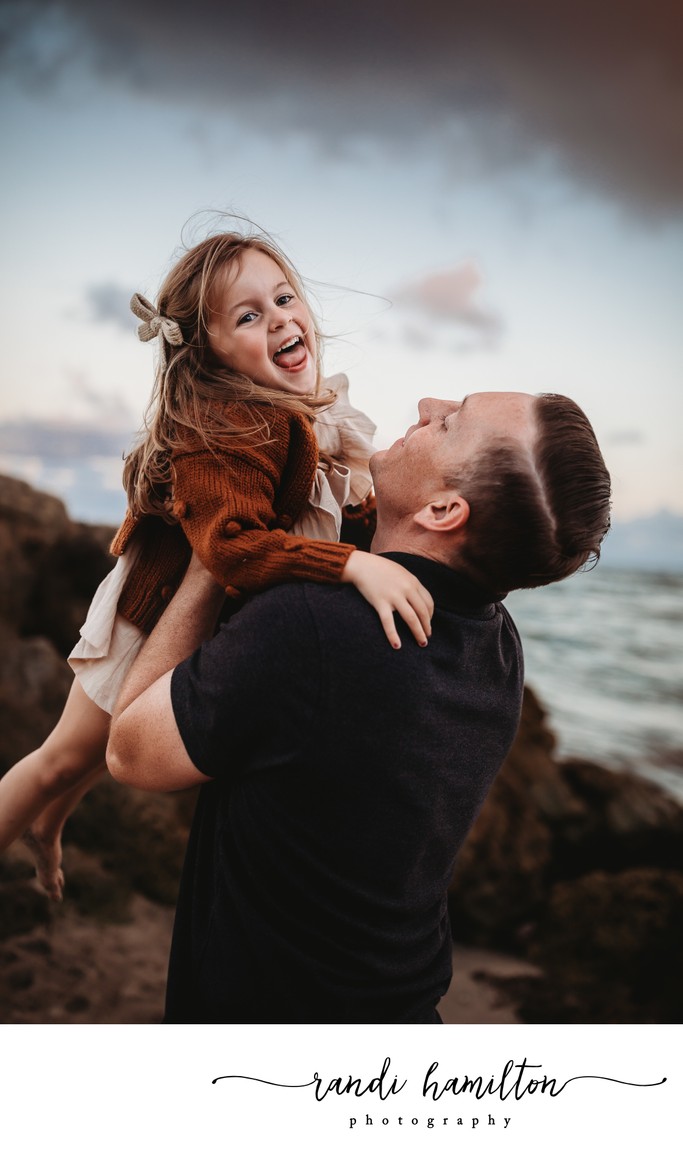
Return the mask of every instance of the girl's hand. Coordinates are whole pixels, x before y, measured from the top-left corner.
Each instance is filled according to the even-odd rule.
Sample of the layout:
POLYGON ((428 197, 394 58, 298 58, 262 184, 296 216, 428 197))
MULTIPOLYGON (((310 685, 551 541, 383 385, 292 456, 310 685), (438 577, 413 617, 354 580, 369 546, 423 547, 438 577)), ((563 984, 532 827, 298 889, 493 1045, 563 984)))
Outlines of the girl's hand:
POLYGON ((349 557, 343 571, 341 581, 353 583, 378 614, 388 640, 395 649, 399 649, 401 645, 394 619, 394 610, 398 612, 410 629, 418 644, 425 647, 431 632, 431 619, 434 609, 434 603, 430 594, 417 578, 399 564, 386 558, 361 551, 353 551, 349 557))

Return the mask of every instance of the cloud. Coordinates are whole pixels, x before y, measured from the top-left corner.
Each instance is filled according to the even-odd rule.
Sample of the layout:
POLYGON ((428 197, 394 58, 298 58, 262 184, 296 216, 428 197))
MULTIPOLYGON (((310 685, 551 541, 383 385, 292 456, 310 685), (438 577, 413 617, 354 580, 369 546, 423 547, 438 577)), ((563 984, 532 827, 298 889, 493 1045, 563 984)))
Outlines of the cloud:
POLYGON ((497 315, 478 304, 475 298, 483 281, 481 274, 473 263, 467 262, 454 268, 433 273, 405 285, 390 294, 398 305, 419 313, 430 321, 440 321, 457 324, 477 331, 483 337, 494 339, 500 334, 502 323, 497 315))
POLYGON ((139 418, 139 414, 132 411, 129 403, 119 392, 103 389, 86 371, 65 365, 61 370, 68 387, 68 393, 65 397, 65 409, 71 415, 69 420, 61 419, 55 426, 64 427, 72 425, 79 428, 89 425, 98 427, 106 426, 111 433, 118 435, 123 431, 129 437, 131 428, 139 418))
POLYGON ((108 281, 101 283, 88 285, 85 290, 85 300, 89 314, 89 318, 96 322, 112 322, 129 336, 138 322, 130 311, 130 302, 131 294, 130 290, 108 281))
POLYGON ((25 418, 0 422, 0 454, 7 456, 36 458, 53 463, 60 461, 72 463, 95 456, 121 458, 124 451, 129 449, 133 435, 121 428, 107 428, 94 421, 58 420, 46 420, 25 418))
POLYGON ((607 436, 605 442, 612 447, 628 447, 640 445, 646 442, 646 438, 640 430, 631 428, 614 431, 607 436))
POLYGON ((481 272, 473 262, 467 261, 451 268, 430 272, 400 285, 386 293, 392 307, 372 329, 372 338, 378 342, 401 340, 406 345, 416 350, 436 350, 460 356, 475 352, 497 350, 504 326, 499 314, 479 302, 478 296, 484 281, 481 272))
POLYGON ((427 0, 348 0, 342 5, 322 5, 312 0, 262 1, 257 5, 228 5, 222 0, 195 0, 189 19, 186 0, 118 0, 117 4, 93 4, 91 0, 18 0, 5 6, 5 61, 25 82, 44 87, 88 57, 94 70, 108 79, 122 80, 148 96, 192 103, 235 116, 252 128, 282 135, 290 130, 309 132, 325 147, 345 149, 360 136, 407 154, 421 146, 437 150, 453 174, 496 173, 537 159, 555 165, 579 184, 609 195, 634 210, 662 217, 680 214, 683 201, 683 167, 679 159, 683 142, 683 7, 674 0, 626 0, 601 4, 591 0, 427 0))

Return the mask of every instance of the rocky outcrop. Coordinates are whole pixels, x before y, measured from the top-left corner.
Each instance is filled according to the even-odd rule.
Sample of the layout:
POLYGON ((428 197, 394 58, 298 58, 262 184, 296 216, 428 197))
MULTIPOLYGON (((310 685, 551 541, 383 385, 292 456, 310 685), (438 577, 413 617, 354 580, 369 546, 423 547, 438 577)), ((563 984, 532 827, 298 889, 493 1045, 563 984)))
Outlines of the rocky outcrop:
POLYGON ((451 888, 451 911, 454 933, 457 939, 483 945, 515 944, 520 928, 535 917, 547 897, 549 877, 552 868, 555 835, 560 826, 579 817, 580 808, 559 770, 554 757, 555 737, 547 723, 545 713, 533 693, 527 687, 518 735, 459 856, 451 888))
POLYGON ((64 660, 75 640, 95 589, 112 564, 107 548, 113 533, 110 528, 72 524, 60 499, 37 491, 21 481, 0 475, 0 640, 2 655, 0 669, 0 775, 45 738, 60 715, 72 677, 64 660))
POLYGON ((615 873, 593 871, 574 880, 555 883, 527 947, 529 957, 543 969, 543 978, 516 985, 516 998, 521 1001, 521 1016, 527 1022, 590 1023, 667 1023, 683 1021, 683 875, 678 871, 655 868, 634 868, 615 873))
POLYGON ((683 806, 643 777, 615 772, 583 760, 558 761, 554 753, 555 742, 545 714, 531 690, 526 690, 520 731, 459 858, 449 895, 453 928, 457 940, 515 950, 542 968, 542 979, 508 980, 508 989, 521 1004, 521 1016, 528 1022, 683 1022, 683 994, 680 988, 680 971, 683 967, 683 806))
MULTIPOLYGON (((72 523, 61 501, 10 477, 0 477, 0 644, 0 775, 42 742, 58 721, 73 678, 65 658, 75 641, 95 589, 113 564, 108 549, 114 529, 72 523)), ((68 822, 63 841, 80 849, 77 866, 69 875, 69 900, 87 912, 119 915, 134 891, 170 906, 174 903, 193 796, 177 799, 125 790, 106 777, 85 799, 68 822)), ((25 931, 28 924, 50 918, 52 910, 45 898, 34 890, 29 866, 10 852, 0 863, 0 939, 25 931)))
POLYGON ((585 760, 571 759, 558 764, 562 775, 580 808, 580 817, 566 824, 556 842, 554 864, 557 876, 568 877, 594 871, 618 872, 643 867, 683 870, 683 808, 673 797, 645 779, 628 773, 615 773, 585 760))
POLYGON ((94 590, 113 564, 107 551, 114 529, 73 523, 69 518, 62 502, 53 496, 36 491, 24 482, 0 475, 0 619, 20 637, 40 635, 50 640, 62 655, 67 654, 84 618, 94 590))
MULTIPOLYGON (((526 689, 520 731, 459 858, 450 893, 453 930, 458 941, 499 948, 528 957, 542 969, 543 977, 498 981, 521 1001, 524 1019, 539 1022, 683 1022, 680 972, 683 956, 683 807, 651 783, 580 760, 559 761, 547 716, 531 690, 526 689)), ((0 477, 0 734, 0 773, 42 741, 58 718, 72 678, 65 661, 95 589, 111 563, 107 548, 113 530, 70 523, 62 503, 15 480, 0 477)), ((106 779, 87 796, 69 822, 65 834, 69 907, 103 921, 120 921, 141 898, 168 905, 173 904, 194 796, 150 795, 125 789, 106 779)), ((58 911, 35 891, 25 859, 11 852, 0 861, 0 967, 3 938, 14 955, 32 924, 49 923, 58 911)), ((61 917, 59 929, 72 919, 61 917)))
POLYGON ((555 883, 597 871, 618 872, 631 868, 652 867, 683 870, 683 806, 649 781, 632 774, 618 773, 582 760, 557 761, 554 738, 544 711, 530 688, 526 688, 520 729, 510 753, 493 786, 460 855, 450 891, 455 937, 480 944, 515 944, 545 906, 555 883))

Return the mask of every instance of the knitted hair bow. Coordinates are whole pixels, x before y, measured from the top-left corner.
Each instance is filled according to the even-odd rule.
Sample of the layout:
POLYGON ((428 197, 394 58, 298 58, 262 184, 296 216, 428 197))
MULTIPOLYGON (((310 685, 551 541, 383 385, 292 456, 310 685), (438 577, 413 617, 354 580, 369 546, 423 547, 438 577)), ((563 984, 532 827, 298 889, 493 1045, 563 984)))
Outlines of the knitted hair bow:
POLYGON ((130 306, 133 313, 144 322, 139 325, 137 333, 140 340, 147 343, 161 333, 163 338, 160 347, 162 361, 165 360, 163 339, 173 346, 179 346, 184 342, 181 330, 177 322, 161 315, 155 307, 142 294, 136 293, 131 297, 130 306))

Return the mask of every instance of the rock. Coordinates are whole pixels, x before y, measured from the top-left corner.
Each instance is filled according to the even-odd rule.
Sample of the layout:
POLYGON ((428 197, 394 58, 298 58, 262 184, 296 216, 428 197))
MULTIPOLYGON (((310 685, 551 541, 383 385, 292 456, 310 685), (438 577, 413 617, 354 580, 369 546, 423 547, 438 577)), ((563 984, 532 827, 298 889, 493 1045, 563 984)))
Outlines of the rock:
POLYGON ((539 981, 528 981, 520 1013, 525 1022, 586 1023, 683 1023, 683 876, 679 872, 649 868, 626 870, 618 874, 592 873, 576 880, 557 884, 533 934, 528 957, 543 968, 545 978, 539 981))
POLYGON ((43 635, 53 643, 62 656, 67 656, 75 643, 96 589, 113 565, 113 558, 107 552, 112 532, 107 528, 103 534, 83 525, 73 525, 70 532, 46 549, 30 596, 26 605, 25 632, 43 635))
POLYGON ((3 655, 0 667, 0 774, 42 742, 59 719, 73 676, 64 659, 75 642, 95 590, 114 562, 107 551, 113 528, 72 524, 60 499, 38 491, 21 481, 0 475, 0 643, 3 655))
POLYGON ((573 759, 560 763, 561 775, 582 807, 582 817, 563 827, 555 845, 554 872, 562 878, 598 869, 613 872, 644 866, 683 870, 683 808, 676 799, 648 780, 632 774, 611 771, 588 761, 573 759))
MULTIPOLYGON (((97 858, 106 872, 122 887, 130 891, 136 891, 162 904, 175 904, 187 837, 187 815, 179 813, 196 795, 184 792, 182 796, 142 792, 119 785, 107 776, 86 796, 66 824, 63 842, 76 844, 81 850, 97 858)), ((66 870, 68 895, 69 876, 66 870)))
POLYGON ((49 638, 65 656, 75 640, 95 589, 113 563, 107 548, 114 531, 110 528, 92 527, 71 523, 62 502, 53 496, 36 491, 23 481, 0 475, 0 617, 14 633, 23 636, 39 635, 49 638))
POLYGON ((459 857, 450 890, 451 915, 455 939, 479 945, 523 946, 523 936, 549 899, 555 882, 600 870, 616 872, 629 868, 654 867, 683 871, 683 808, 675 799, 646 779, 630 774, 619 773, 582 760, 557 761, 553 754, 555 742, 546 714, 531 690, 526 687, 519 733, 459 857))
POLYGON ((674 798, 647 780, 579 760, 555 761, 554 742, 544 713, 531 691, 526 690, 519 734, 462 851, 451 886, 450 907, 455 939, 519 952, 544 970, 543 978, 500 979, 497 985, 521 1003, 520 1015, 525 1022, 562 1023, 683 1022, 683 808, 674 798))
MULTIPOLYGON (((0 666, 0 774, 42 743, 58 721, 73 678, 64 657, 73 645, 95 589, 113 563, 107 551, 113 529, 71 523, 61 502, 20 481, 0 476, 0 584, 5 592, 0 620, 0 639, 3 655, 0 666)), ((119 921, 125 918, 132 894, 138 891, 164 904, 174 904, 194 795, 171 796, 147 794, 123 788, 107 778, 86 797, 68 823, 64 837, 67 899, 85 915, 119 921)), ((36 922, 49 920, 54 908, 36 888, 25 862, 7 854, 0 862, 0 879, 5 906, 0 931, 6 938, 26 931, 32 916, 36 922)))
POLYGON ((20 878, 15 880, 4 881, 0 883, 0 940, 5 940, 17 934, 21 934, 30 930, 37 924, 49 922, 51 910, 44 893, 37 890, 30 880, 20 878))
POLYGON ((55 497, 36 491, 26 483, 0 475, 0 605, 0 617, 16 628, 21 629, 26 611, 26 605, 36 580, 40 564, 46 551, 70 530, 70 523, 63 503, 55 497))
POLYGON ((450 890, 451 919, 455 938, 477 945, 498 945, 519 946, 517 932, 538 914, 548 895, 555 840, 560 828, 571 826, 583 816, 583 805, 574 795, 553 757, 555 738, 547 723, 546 713, 528 686, 525 690, 519 731, 509 754, 460 853, 450 890))
POLYGON ((42 743, 57 722, 63 708, 72 680, 72 674, 68 666, 50 641, 40 636, 23 639, 10 632, 7 624, 0 621, 0 645, 3 653, 0 665, 0 776, 16 762, 42 743))

